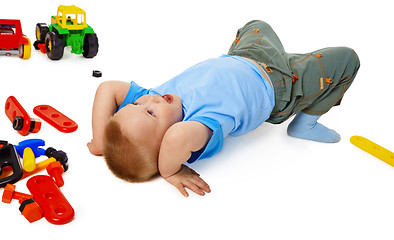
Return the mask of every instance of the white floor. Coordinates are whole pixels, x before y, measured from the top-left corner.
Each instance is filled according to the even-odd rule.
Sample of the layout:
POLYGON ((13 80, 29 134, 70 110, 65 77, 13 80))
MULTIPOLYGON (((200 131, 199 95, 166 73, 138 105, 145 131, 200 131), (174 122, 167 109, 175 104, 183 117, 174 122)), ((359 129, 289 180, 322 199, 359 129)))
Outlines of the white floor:
MULTIPOLYGON (((357 1, 267 1, 263 0, 225 1, 137 1, 126 6, 124 1, 32 1, 2 2, 0 19, 21 19, 24 33, 34 42, 36 22, 50 22, 50 16, 56 13, 57 6, 74 4, 86 10, 88 22, 98 34, 100 49, 96 58, 88 60, 73 54, 67 48, 61 61, 52 61, 34 49, 30 60, 23 60, 15 56, 0 56, 0 103, 4 104, 9 95, 15 96, 32 118, 35 105, 50 104, 74 120, 80 125, 76 132, 67 134, 59 132, 44 121, 41 132, 23 137, 14 131, 4 112, 0 116, 0 138, 15 144, 30 138, 40 138, 46 140, 46 147, 51 146, 69 153, 70 170, 64 174, 65 186, 61 189, 77 213, 71 223, 60 226, 52 225, 43 219, 32 224, 28 223, 18 211, 19 204, 15 201, 9 205, 0 202, 1 240, 17 236, 26 239, 68 239, 86 237, 124 237, 135 239, 298 239, 306 240, 393 239, 394 209, 394 168, 352 145, 348 139, 354 135, 361 135, 392 151, 394 147, 392 136, 394 132, 392 112, 394 80, 392 74, 393 39, 390 1, 361 2, 357 1), (287 122, 281 125, 264 124, 256 130, 242 137, 226 139, 223 150, 212 158, 191 165, 211 186, 212 192, 203 197, 192 194, 186 199, 161 178, 140 184, 130 184, 117 179, 108 170, 102 158, 91 156, 85 144, 91 139, 91 109, 96 88, 104 80, 136 81, 146 87, 153 87, 172 77, 193 64, 210 57, 216 57, 226 52, 234 39, 237 29, 252 19, 266 20, 274 28, 288 52, 308 52, 329 46, 349 46, 356 50, 361 60, 361 67, 354 84, 345 96, 341 106, 331 111, 320 121, 341 133, 342 141, 336 144, 322 144, 291 138, 286 135, 287 122), (103 78, 92 78, 92 70, 102 70, 103 78)), ((17 191, 28 193, 25 180, 17 183, 17 191)))

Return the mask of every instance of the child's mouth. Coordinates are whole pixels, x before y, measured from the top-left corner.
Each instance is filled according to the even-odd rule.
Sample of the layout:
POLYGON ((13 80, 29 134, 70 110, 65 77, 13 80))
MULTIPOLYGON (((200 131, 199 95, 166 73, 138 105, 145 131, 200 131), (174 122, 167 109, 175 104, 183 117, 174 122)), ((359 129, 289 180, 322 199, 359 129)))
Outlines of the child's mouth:
POLYGON ((173 96, 169 94, 166 94, 161 97, 168 102, 170 105, 173 101, 173 96))

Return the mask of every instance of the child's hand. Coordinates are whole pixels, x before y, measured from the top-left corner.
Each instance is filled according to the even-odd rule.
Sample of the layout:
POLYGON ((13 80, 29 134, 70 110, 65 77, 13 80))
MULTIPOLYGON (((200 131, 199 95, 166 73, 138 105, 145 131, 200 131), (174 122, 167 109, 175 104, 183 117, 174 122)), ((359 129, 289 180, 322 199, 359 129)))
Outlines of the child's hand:
POLYGON ((182 165, 180 170, 176 173, 164 179, 168 182, 175 186, 185 197, 189 196, 185 188, 186 187, 193 191, 194 192, 202 196, 205 195, 205 192, 209 193, 211 191, 208 184, 202 179, 201 180, 200 175, 193 170, 184 165, 182 165))
POLYGON ((87 143, 87 146, 89 150, 91 153, 92 154, 97 156, 101 156, 102 155, 102 151, 101 148, 98 147, 96 143, 95 145, 93 142, 93 138, 91 141, 92 142, 87 143))

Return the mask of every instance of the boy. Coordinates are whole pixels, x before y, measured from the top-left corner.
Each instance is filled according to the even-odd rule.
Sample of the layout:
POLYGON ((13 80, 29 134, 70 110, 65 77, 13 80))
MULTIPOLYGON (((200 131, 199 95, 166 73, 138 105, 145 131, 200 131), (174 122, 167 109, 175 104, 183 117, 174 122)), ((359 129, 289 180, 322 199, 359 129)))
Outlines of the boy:
POLYGON ((159 172, 161 176, 176 187, 184 196, 188 196, 186 187, 200 195, 210 192, 208 184, 195 172, 183 164, 210 157, 222 149, 223 137, 242 135, 256 128, 265 121, 275 124, 281 123, 293 115, 297 114, 288 127, 288 134, 293 137, 322 142, 334 143, 340 140, 339 134, 317 122, 320 116, 325 113, 332 107, 340 104, 342 97, 353 81, 359 68, 359 60, 357 54, 351 49, 343 47, 322 49, 308 54, 290 54, 286 53, 278 37, 267 23, 260 21, 251 21, 238 31, 236 38, 227 55, 201 62, 156 88, 145 89, 133 82, 129 83, 113 81, 102 83, 98 89, 94 101, 92 122, 93 138, 88 147, 91 153, 97 155, 103 154, 110 169, 116 176, 131 182, 146 181, 159 172))

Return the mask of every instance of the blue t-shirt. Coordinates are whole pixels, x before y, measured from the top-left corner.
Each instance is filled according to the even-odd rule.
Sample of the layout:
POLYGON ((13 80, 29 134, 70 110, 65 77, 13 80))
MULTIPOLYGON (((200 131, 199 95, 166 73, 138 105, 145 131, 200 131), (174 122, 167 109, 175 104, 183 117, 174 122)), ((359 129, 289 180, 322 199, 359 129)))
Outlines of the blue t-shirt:
POLYGON ((241 57, 235 56, 222 55, 221 57, 206 60, 193 66, 182 73, 159 86, 149 89, 142 88, 133 82, 127 95, 119 109, 135 101, 140 97, 147 94, 176 94, 181 98, 182 102, 184 121, 197 121, 202 123, 212 130, 213 134, 206 147, 198 152, 193 153, 187 163, 191 163, 197 160, 210 157, 221 150, 223 144, 223 140, 227 135, 234 136, 239 136, 248 132, 256 128, 268 119, 275 104, 274 91, 269 79, 265 79, 260 71, 255 64, 241 57))

